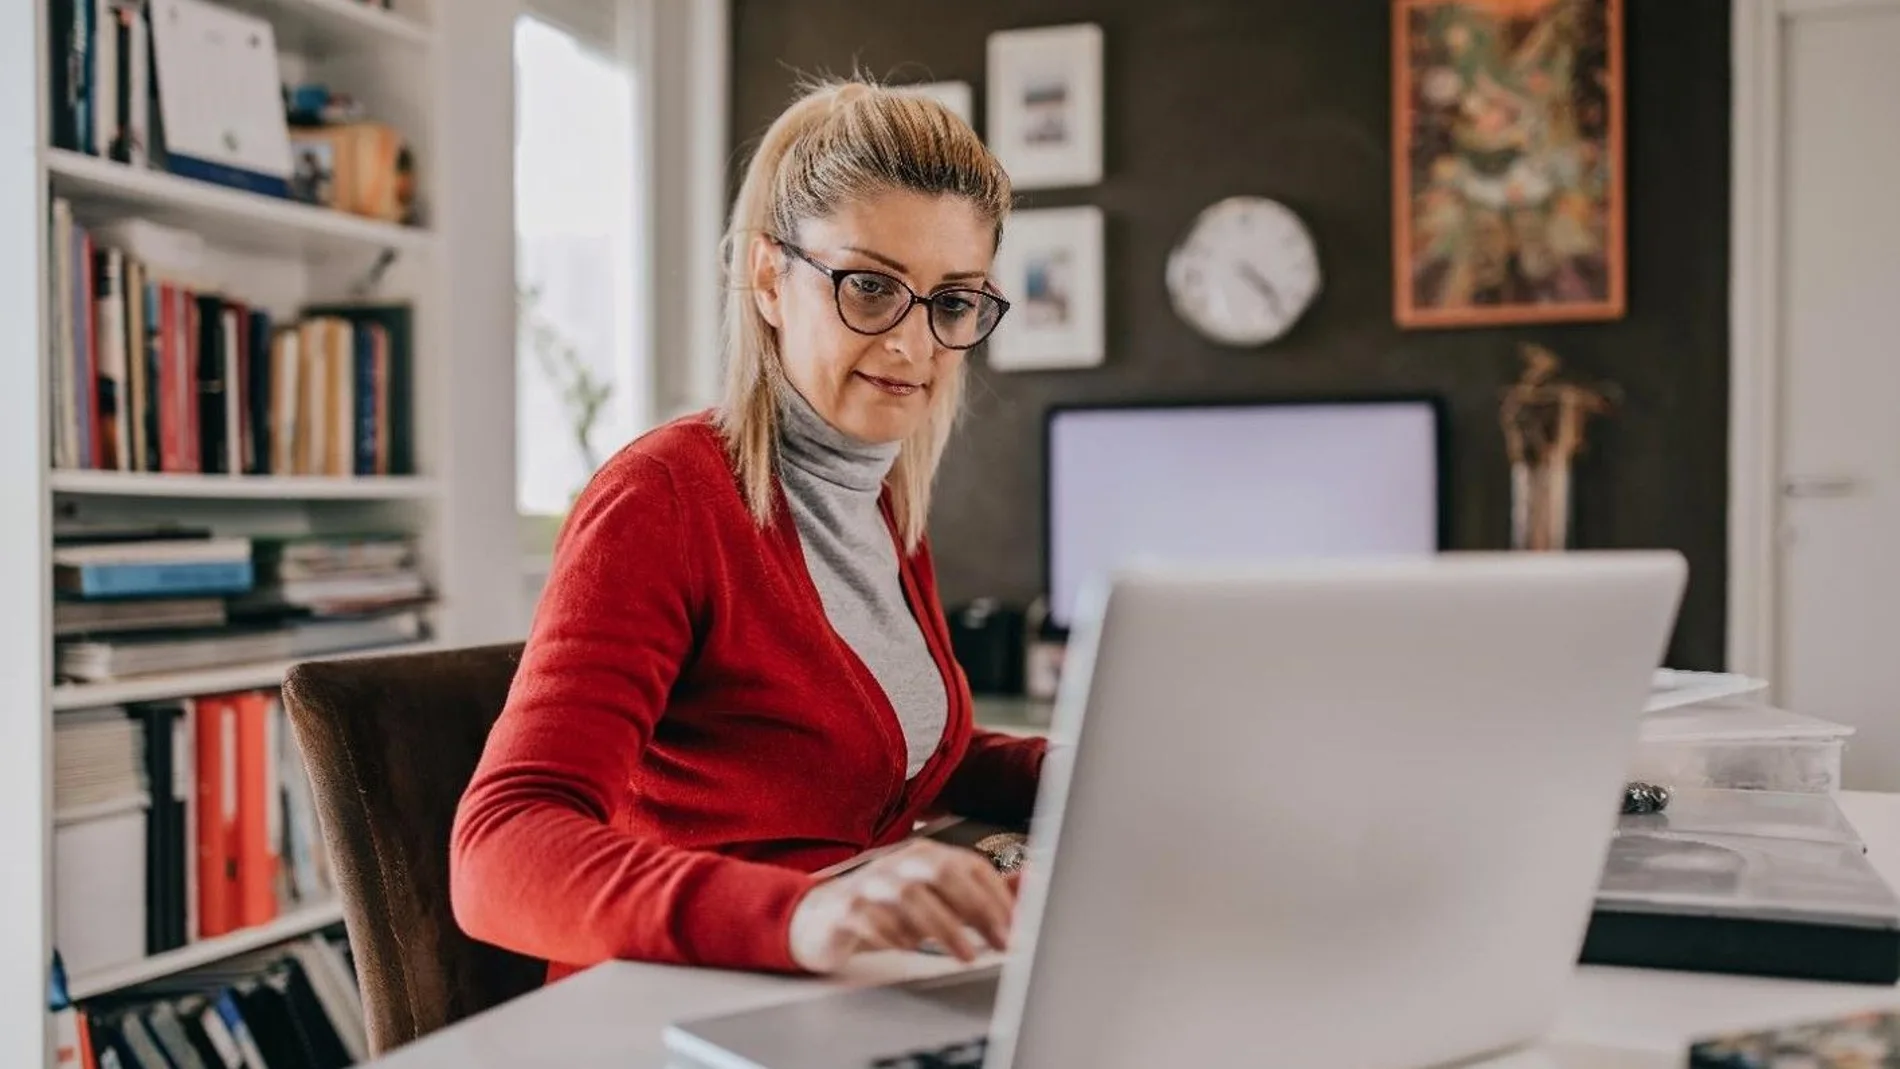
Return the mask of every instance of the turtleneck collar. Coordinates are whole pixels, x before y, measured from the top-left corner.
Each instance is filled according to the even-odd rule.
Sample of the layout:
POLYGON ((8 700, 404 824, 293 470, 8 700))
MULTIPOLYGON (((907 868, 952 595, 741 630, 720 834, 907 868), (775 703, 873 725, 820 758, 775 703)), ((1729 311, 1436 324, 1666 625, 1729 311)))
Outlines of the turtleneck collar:
POLYGON ((783 461, 813 477, 853 491, 874 495, 879 492, 900 451, 900 443, 865 443, 844 433, 825 420, 789 382, 778 390, 779 437, 783 461))

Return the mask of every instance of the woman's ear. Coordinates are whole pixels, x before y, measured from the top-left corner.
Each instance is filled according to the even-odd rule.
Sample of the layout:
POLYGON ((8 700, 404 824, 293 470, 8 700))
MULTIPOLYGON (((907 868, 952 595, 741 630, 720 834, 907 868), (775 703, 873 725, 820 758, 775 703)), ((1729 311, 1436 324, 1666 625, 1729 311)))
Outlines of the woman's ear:
POLYGON ((782 297, 780 259, 777 245, 762 235, 753 235, 749 251, 749 265, 755 304, 762 318, 776 330, 782 327, 781 301, 782 297))

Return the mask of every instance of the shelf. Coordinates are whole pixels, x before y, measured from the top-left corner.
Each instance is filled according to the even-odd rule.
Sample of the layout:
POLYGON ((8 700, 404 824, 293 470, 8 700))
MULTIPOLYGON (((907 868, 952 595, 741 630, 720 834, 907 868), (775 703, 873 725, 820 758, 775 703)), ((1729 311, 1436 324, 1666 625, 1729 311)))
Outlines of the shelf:
POLYGON ((384 48, 393 45, 416 51, 433 45, 434 33, 430 27, 355 0, 218 0, 221 5, 262 17, 272 23, 278 49, 313 58, 384 48))
POLYGON ((415 476, 343 477, 307 476, 242 476, 82 470, 51 471, 48 482, 53 493, 107 497, 156 497, 234 500, 353 501, 426 499, 437 492, 437 483, 431 478, 415 476))
POLYGON ((332 660, 425 652, 441 648, 437 641, 423 641, 336 653, 325 653, 297 659, 137 677, 98 683, 64 683, 52 688, 54 710, 79 709, 208 694, 214 694, 277 686, 293 665, 307 661, 332 660))
POLYGON ((200 233, 207 243, 228 250, 278 256, 330 257, 340 255, 375 255, 386 249, 423 254, 433 245, 433 234, 426 229, 396 225, 300 203, 176 176, 164 171, 141 169, 64 149, 48 149, 43 153, 54 193, 74 201, 84 222, 91 226, 133 216, 200 233))
POLYGON ((341 903, 333 902, 297 910, 267 924, 191 944, 185 947, 124 964, 72 977, 69 986, 72 999, 83 1000, 159 979, 302 936, 339 922, 343 916, 341 903))

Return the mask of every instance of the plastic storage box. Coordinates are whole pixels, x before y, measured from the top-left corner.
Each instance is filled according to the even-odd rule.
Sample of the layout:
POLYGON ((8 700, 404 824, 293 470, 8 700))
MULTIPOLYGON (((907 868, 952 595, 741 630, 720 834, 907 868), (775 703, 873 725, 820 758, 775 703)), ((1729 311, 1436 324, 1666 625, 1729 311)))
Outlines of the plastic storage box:
POLYGON ((1853 729, 1840 724, 1759 704, 1718 702, 1664 710, 1646 717, 1629 779, 1665 785, 1673 789, 1706 788, 1817 793, 1840 789, 1843 748, 1853 729))

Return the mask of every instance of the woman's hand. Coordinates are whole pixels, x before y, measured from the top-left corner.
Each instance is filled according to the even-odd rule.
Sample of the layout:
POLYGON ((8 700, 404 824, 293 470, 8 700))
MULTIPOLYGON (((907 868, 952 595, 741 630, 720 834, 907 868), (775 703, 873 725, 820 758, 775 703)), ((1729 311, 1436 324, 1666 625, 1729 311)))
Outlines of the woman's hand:
POLYGON ((913 949, 932 939, 963 962, 973 961, 979 951, 968 934, 971 928, 993 949, 1004 950, 1015 904, 1015 884, 998 874, 982 854, 921 838, 808 891, 795 910, 790 923, 790 950, 798 966, 816 974, 833 971, 858 952, 886 949, 913 949))

